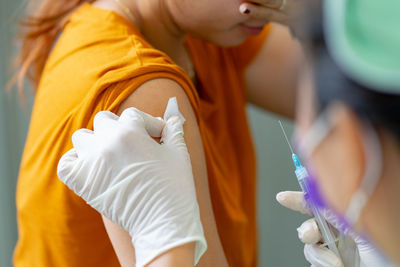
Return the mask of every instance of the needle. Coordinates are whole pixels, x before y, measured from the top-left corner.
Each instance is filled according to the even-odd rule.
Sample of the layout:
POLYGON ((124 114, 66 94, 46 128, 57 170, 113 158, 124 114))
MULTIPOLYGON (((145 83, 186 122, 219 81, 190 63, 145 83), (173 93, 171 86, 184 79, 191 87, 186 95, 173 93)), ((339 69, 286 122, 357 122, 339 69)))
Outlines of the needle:
POLYGON ((286 140, 289 146, 292 153, 293 155, 294 153, 292 147, 289 141, 283 126, 280 120, 279 119, 279 123, 284 134, 286 140))

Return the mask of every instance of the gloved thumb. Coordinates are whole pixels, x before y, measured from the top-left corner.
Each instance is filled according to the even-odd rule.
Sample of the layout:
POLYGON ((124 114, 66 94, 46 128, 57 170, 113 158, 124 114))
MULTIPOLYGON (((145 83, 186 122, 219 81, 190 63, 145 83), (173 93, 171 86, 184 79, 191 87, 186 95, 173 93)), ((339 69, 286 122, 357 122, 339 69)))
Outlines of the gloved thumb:
POLYGON ((63 155, 60 160, 57 167, 57 174, 59 178, 63 183, 67 185, 73 182, 72 180, 73 178, 72 172, 76 162, 78 160, 78 156, 76 150, 73 148, 63 155))
POLYGON ((164 144, 176 146, 183 145, 186 147, 184 138, 183 123, 181 119, 177 116, 172 116, 167 120, 162 133, 162 138, 161 140, 164 144))

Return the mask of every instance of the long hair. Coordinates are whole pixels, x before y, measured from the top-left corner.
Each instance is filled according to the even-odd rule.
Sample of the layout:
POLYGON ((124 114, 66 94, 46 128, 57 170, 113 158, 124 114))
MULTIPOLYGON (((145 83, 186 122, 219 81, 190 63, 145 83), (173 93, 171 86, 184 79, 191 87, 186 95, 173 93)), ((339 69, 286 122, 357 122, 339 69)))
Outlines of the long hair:
POLYGON ((17 83, 20 96, 23 96, 23 84, 26 77, 32 82, 34 91, 36 91, 41 75, 47 59, 57 37, 68 20, 73 11, 86 2, 92 3, 95 0, 41 0, 39 1, 31 0, 28 5, 28 10, 20 25, 19 33, 18 37, 21 48, 16 58, 17 72, 11 82, 11 84, 17 83))

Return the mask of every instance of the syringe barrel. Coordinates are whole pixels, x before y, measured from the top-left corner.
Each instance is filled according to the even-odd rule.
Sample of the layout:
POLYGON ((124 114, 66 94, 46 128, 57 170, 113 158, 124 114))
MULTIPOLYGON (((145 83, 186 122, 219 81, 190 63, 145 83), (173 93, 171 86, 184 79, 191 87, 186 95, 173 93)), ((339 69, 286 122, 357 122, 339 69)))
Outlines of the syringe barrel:
POLYGON ((303 167, 296 169, 295 172, 297 179, 300 185, 303 192, 308 192, 308 188, 307 185, 306 180, 308 176, 308 174, 307 170, 303 167))
POLYGON ((314 207, 312 207, 312 211, 317 223, 323 239, 323 242, 328 246, 330 250, 340 257, 340 255, 338 249, 336 245, 336 239, 329 226, 327 222, 322 215, 318 209, 314 207))
MULTIPOLYGON (((327 244, 330 250, 340 257, 340 255, 336 245, 336 239, 330 228, 328 224, 322 215, 319 209, 310 203, 308 203, 313 214, 319 227, 323 240, 324 243, 327 244)), ((308 176, 308 174, 307 170, 303 167, 302 167, 295 170, 295 173, 302 191, 306 194, 310 191, 309 190, 308 185, 306 180, 308 176)))

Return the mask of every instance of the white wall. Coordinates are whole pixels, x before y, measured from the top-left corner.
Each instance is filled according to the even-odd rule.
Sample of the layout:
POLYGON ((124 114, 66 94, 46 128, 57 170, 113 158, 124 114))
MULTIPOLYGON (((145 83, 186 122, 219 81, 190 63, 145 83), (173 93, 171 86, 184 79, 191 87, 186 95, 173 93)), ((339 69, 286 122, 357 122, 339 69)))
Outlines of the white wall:
POLYGON ((26 114, 18 103, 18 99, 15 89, 7 93, 5 86, 10 78, 10 63, 12 52, 12 47, 16 46, 13 42, 13 27, 17 6, 21 1, 1 0, 0 3, 0 266, 5 267, 11 266, 11 258, 17 236, 17 231, 15 213, 15 186, 16 182, 20 156, 22 151, 26 134, 29 117, 30 103, 30 97, 28 93, 27 97, 26 114))

